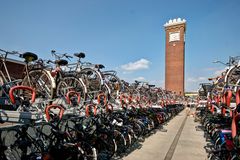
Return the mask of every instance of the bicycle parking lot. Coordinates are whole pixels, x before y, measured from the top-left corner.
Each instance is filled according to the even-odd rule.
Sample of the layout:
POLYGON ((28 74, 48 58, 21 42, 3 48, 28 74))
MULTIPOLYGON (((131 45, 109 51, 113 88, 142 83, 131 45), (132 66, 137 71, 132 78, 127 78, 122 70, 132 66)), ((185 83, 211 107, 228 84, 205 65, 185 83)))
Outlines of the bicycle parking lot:
POLYGON ((1 105, 0 113, 1 123, 0 130, 1 136, 0 155, 1 159, 45 159, 122 159, 126 160, 131 159, 207 159, 238 159, 239 107, 240 92, 239 85, 240 74, 238 59, 234 58, 230 59, 232 65, 218 77, 208 79, 215 82, 200 85, 198 103, 190 103, 186 105, 187 98, 143 82, 137 81, 131 84, 125 81, 120 80, 115 71, 102 71, 104 66, 99 64, 84 63, 80 60, 86 57, 84 53, 73 54, 77 58, 77 62, 69 65, 66 59, 73 58, 70 54, 61 54, 51 51, 56 60, 39 60, 37 55, 29 52, 25 53, 1 51, 2 68, 1 75, 1 102, 6 102, 1 105), (24 79, 14 79, 8 71, 5 62, 8 54, 16 55, 24 59, 26 73, 24 79))
POLYGON ((86 0, 43 0, 39 1, 21 0, 1 1, 0 4, 0 114, 0 160, 240 160, 240 59, 239 30, 240 0, 219 0, 215 1, 203 0, 199 1, 179 0, 164 1, 158 0, 147 1, 143 0, 86 0))
POLYGON ((174 159, 238 159, 239 113, 240 87, 239 89, 240 74, 239 59, 232 57, 229 61, 229 67, 216 78, 209 78, 213 83, 200 84, 199 94, 195 102, 191 102, 185 97, 160 88, 145 82, 137 81, 129 83, 120 79, 115 71, 103 71, 104 66, 100 64, 93 64, 81 61, 86 55, 82 53, 73 54, 77 59, 77 63, 69 64, 67 59, 74 58, 68 54, 61 54, 51 51, 56 60, 41 60, 36 54, 29 52, 23 53, 1 50, 2 67, 1 72, 1 103, 0 116, 1 150, 0 155, 1 159, 29 159, 58 160, 73 159, 159 159, 169 160, 174 159), (16 79, 7 71, 6 60, 8 54, 16 55, 24 59, 25 66, 24 79, 16 79))
POLYGON ((56 60, 40 60, 36 54, 29 52, 23 53, 1 50, 2 53, 1 58, 3 70, 1 72, 1 100, 8 103, 2 104, 0 112, 0 119, 3 124, 1 128, 1 159, 105 159, 110 159, 116 157, 121 157, 137 143, 152 135, 152 132, 163 128, 163 125, 169 121, 184 109, 184 97, 151 85, 145 82, 136 81, 131 84, 118 78, 115 71, 101 71, 105 67, 100 64, 82 63, 81 59, 85 57, 85 53, 78 53, 73 55, 78 58, 77 63, 69 64, 66 59, 73 58, 70 54, 60 54, 55 51, 50 51, 56 60), (15 80, 8 71, 5 62, 8 54, 16 55, 24 59, 25 65, 24 79, 15 80), (63 71, 62 67, 67 67, 67 70, 63 71))

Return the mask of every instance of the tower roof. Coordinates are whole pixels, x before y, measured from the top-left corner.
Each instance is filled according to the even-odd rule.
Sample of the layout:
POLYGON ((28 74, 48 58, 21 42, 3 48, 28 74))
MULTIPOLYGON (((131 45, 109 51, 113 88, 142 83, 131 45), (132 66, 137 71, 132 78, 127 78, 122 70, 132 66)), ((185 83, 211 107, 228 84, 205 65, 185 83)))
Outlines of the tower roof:
POLYGON ((165 22, 164 27, 172 26, 180 24, 182 24, 186 23, 186 20, 184 19, 178 18, 176 19, 172 19, 174 20, 170 19, 166 24, 165 22))

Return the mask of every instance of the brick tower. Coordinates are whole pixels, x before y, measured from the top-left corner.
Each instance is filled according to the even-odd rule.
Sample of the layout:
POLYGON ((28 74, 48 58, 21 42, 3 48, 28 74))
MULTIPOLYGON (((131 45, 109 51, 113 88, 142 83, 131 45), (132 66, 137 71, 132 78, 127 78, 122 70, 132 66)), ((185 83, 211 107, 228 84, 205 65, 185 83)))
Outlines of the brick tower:
POLYGON ((186 24, 186 20, 184 19, 179 18, 177 19, 169 20, 164 26, 165 28, 166 36, 165 65, 165 89, 167 90, 176 92, 178 94, 184 95, 184 71, 185 51, 185 38, 186 24))

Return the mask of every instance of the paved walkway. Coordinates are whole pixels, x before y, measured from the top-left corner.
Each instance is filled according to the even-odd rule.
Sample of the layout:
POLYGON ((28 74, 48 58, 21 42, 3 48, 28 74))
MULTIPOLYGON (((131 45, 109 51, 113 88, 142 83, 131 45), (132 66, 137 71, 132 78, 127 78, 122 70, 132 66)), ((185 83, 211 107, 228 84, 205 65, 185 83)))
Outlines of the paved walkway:
POLYGON ((207 158, 207 154, 205 151, 204 147, 206 144, 203 131, 196 131, 195 127, 199 124, 194 122, 194 118, 190 116, 186 117, 186 112, 184 111, 177 116, 169 122, 167 126, 166 125, 167 132, 161 132, 159 131, 148 138, 142 144, 141 148, 135 150, 127 156, 122 159, 125 160, 180 160, 204 160, 207 158))

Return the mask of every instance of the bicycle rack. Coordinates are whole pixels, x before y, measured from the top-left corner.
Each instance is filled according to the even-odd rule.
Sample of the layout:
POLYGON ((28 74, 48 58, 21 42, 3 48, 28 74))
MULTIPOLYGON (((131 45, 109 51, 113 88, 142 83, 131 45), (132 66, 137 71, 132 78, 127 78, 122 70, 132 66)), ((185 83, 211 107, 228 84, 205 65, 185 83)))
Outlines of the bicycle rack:
POLYGON ((12 110, 12 108, 14 108, 16 104, 15 96, 14 95, 14 91, 17 90, 26 90, 31 91, 32 95, 30 103, 34 103, 36 94, 34 89, 30 88, 32 87, 22 86, 15 86, 11 88, 9 92, 9 97, 11 101, 10 110, 6 110, 0 109, 0 122, 7 122, 18 123, 22 123, 27 124, 25 123, 30 123, 43 120, 42 119, 42 113, 37 111, 32 112, 20 111, 16 110, 12 110))
POLYGON ((14 111, 4 110, 0 109, 0 122, 5 122, 18 123, 22 123, 27 124, 25 123, 30 123, 38 121, 41 121, 43 116, 42 117, 42 113, 38 112, 24 112, 14 111))

